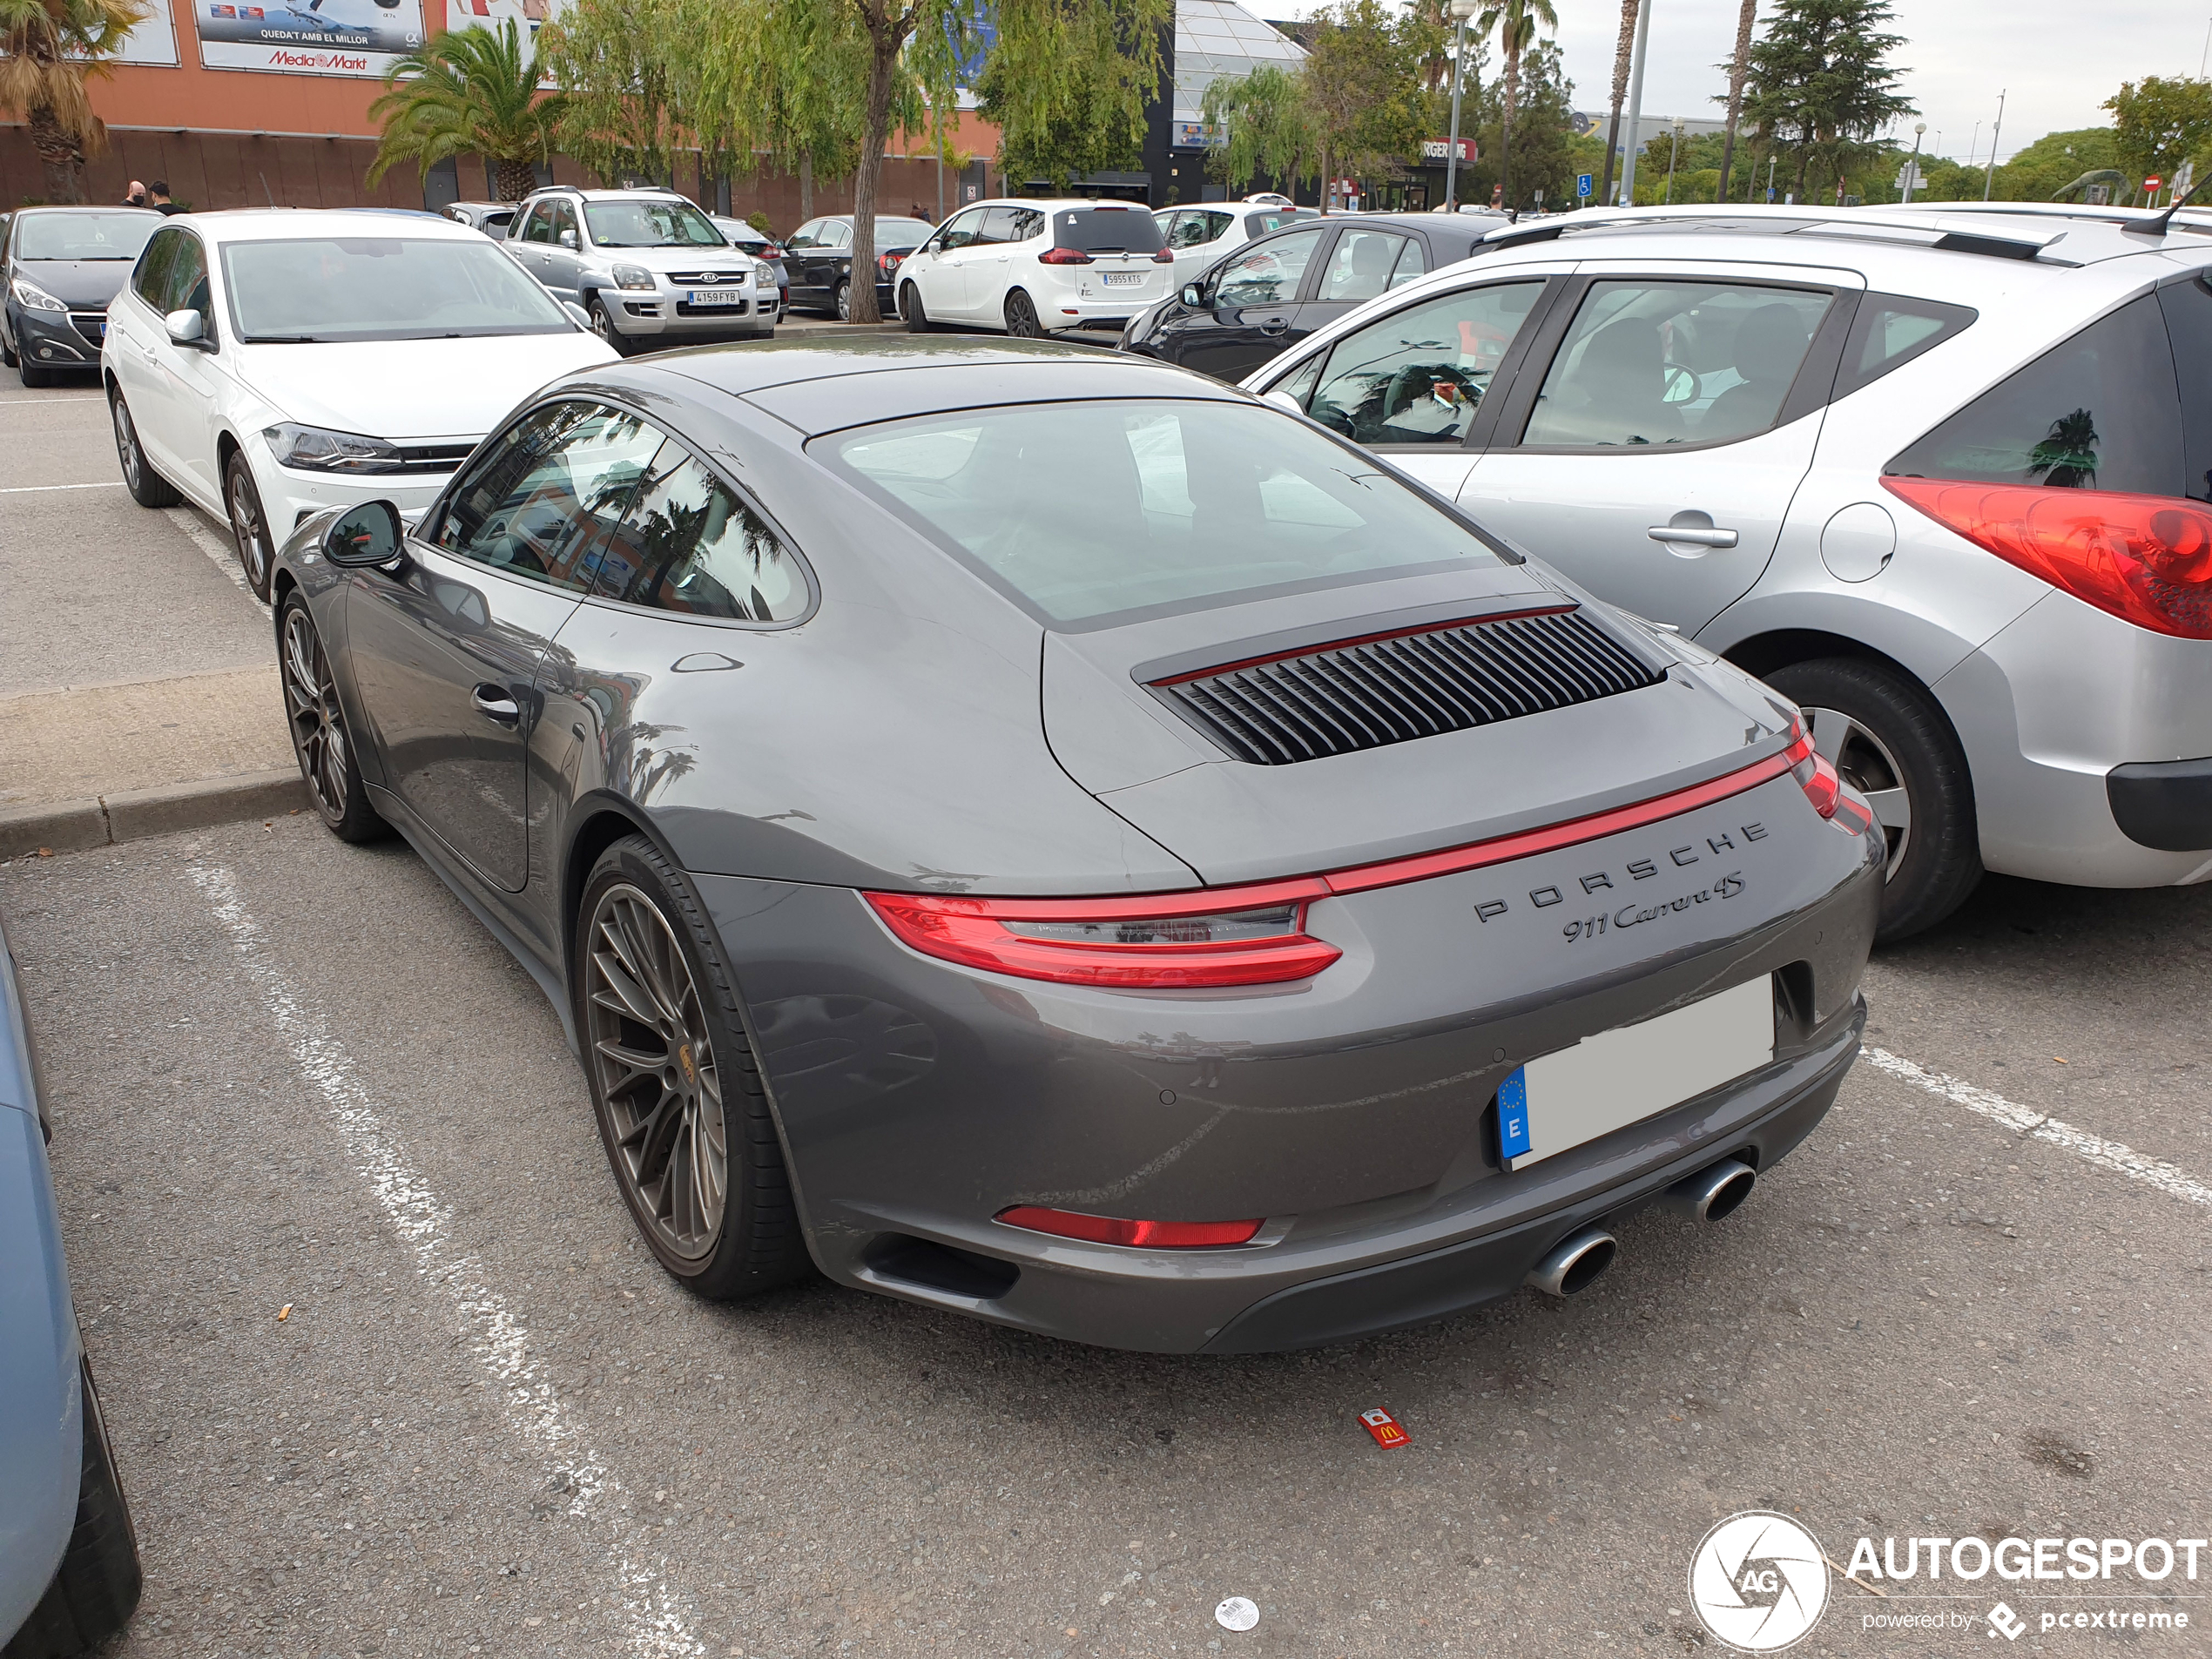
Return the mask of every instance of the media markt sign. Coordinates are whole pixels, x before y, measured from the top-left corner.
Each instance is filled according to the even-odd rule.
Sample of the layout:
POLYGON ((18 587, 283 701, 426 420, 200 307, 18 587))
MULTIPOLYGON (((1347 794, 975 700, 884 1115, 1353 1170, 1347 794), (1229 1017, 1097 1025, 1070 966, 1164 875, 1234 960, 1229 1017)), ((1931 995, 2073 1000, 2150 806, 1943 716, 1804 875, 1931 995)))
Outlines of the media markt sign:
POLYGON ((1703 1624, 1721 1642, 1743 1653, 1776 1653, 1797 1643, 1814 1629, 1826 1608, 1829 1594, 1828 1569, 1821 1548, 1805 1527, 1784 1514, 1754 1511, 1732 1515, 1717 1524, 1704 1537, 1693 1554, 1689 1578, 1689 1600, 1703 1624))

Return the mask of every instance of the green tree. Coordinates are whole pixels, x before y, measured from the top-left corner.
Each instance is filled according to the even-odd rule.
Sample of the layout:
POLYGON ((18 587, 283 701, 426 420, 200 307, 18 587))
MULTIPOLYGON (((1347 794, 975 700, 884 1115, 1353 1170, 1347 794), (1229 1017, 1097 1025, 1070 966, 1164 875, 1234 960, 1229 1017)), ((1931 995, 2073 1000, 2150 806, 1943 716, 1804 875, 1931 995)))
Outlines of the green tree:
POLYGON ((2117 165, 2137 179, 2150 175, 2170 180, 2184 159, 2201 158, 2212 142, 2212 80, 2150 77, 2139 83, 2127 83, 2101 106, 2114 113, 2117 165))
POLYGON ((92 111, 84 83, 91 76, 105 76, 132 29, 151 14, 145 0, 0 0, 0 108, 23 115, 32 147, 42 163, 47 201, 72 204, 83 200, 80 177, 84 154, 105 144, 105 127, 92 111))
POLYGON ((1409 13, 1393 13, 1379 0, 1340 0, 1315 15, 1307 57, 1299 73, 1324 184, 1324 212, 1333 205, 1333 180, 1342 172, 1395 174, 1422 138, 1427 104, 1421 95, 1420 67, 1429 43, 1427 24, 1409 13))
POLYGON ((1220 78, 1207 85, 1202 108, 1204 120, 1224 138, 1206 158, 1209 173, 1238 191, 1245 191, 1262 175, 1276 185, 1293 185, 1318 174, 1318 138, 1306 108, 1302 75, 1262 62, 1244 76, 1220 78))
POLYGON ((467 154, 482 154, 495 165, 496 192, 502 200, 518 200, 536 185, 535 165, 550 158, 563 100, 541 91, 543 71, 535 47, 526 47, 517 24, 510 18, 496 29, 472 28, 447 31, 395 63, 385 77, 385 90, 370 105, 368 114, 383 127, 378 150, 367 172, 367 182, 373 186, 394 165, 414 161, 423 173, 438 162, 467 154))
POLYGON ((1478 34, 1496 33, 1503 58, 1501 75, 1501 114, 1499 162, 1501 179, 1507 200, 1514 199, 1512 182, 1512 144, 1514 117, 1521 88, 1522 57, 1533 44, 1539 24, 1555 30, 1559 24, 1551 0, 1489 0, 1475 25, 1478 34))
MULTIPOLYGON (((1500 196, 1506 207, 1524 211, 1534 207, 1539 192, 1547 206, 1560 207, 1574 200, 1575 174, 1586 170, 1592 143, 1575 132, 1572 111, 1573 84, 1564 76, 1561 52, 1555 42, 1539 42, 1529 49, 1521 64, 1521 91, 1517 102, 1511 193, 1500 196)), ((1505 117, 1503 85, 1494 83, 1483 91, 1480 134, 1482 157, 1469 171, 1470 199, 1487 199, 1493 185, 1506 185, 1501 140, 1505 117)))
MULTIPOLYGON (((1997 170, 1991 193, 1993 199, 2025 201, 2047 201, 2085 172, 2119 166, 2115 132, 2107 127, 2048 133, 2021 151, 1997 170)), ((1980 170, 1972 170, 1975 195, 1979 194, 1980 170)), ((2130 180, 2140 180, 2141 171, 2130 170, 2130 180)))
POLYGON ((1056 190, 1084 173, 1130 167, 1141 158, 1148 104, 1160 88, 1163 35, 1173 27, 1173 0, 995 0, 998 37, 976 83, 980 114, 1001 128, 1000 165, 1012 179, 1049 180, 1056 190))
MULTIPOLYGON (((856 166, 864 123, 869 46, 850 8, 769 3, 729 5, 723 0, 678 0, 683 11, 678 39, 686 44, 677 62, 678 94, 700 145, 712 152, 724 171, 748 173, 769 158, 799 180, 801 220, 814 217, 813 178, 847 176, 856 166)), ((910 79, 901 78, 894 101, 902 125, 914 126, 920 98, 910 79)))
POLYGON ((1885 61, 1904 38, 1882 29, 1894 18, 1890 0, 1781 0, 1764 35, 1751 49, 1743 107, 1769 147, 1785 153, 1794 164, 1794 195, 1803 202, 1817 165, 1823 183, 1844 181, 1875 135, 1915 109, 1896 89, 1902 71, 1885 61))
POLYGON ((563 92, 555 126, 557 144, 610 185, 630 175, 669 184, 676 151, 693 147, 678 102, 678 55, 672 48, 680 24, 677 0, 578 0, 556 20, 545 25, 537 42, 547 68, 563 92))
POLYGON ((1620 125, 1632 67, 1634 39, 1642 0, 1622 0, 1610 98, 1610 109, 1602 184, 1597 200, 1608 206, 1612 202, 1615 154, 1620 144, 1620 125))

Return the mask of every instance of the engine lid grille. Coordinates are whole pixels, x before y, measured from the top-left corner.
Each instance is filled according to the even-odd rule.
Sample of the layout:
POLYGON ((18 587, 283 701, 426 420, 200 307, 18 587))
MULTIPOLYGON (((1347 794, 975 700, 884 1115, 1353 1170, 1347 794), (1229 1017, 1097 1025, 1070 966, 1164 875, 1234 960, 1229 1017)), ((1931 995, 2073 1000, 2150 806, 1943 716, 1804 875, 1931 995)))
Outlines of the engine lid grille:
POLYGON ((1571 604, 1540 611, 1434 624, 1399 632, 1330 644, 1300 653, 1237 663, 1150 682, 1151 690, 1244 761, 1277 765, 1347 753, 1536 714, 1653 685, 1664 677, 1571 604))

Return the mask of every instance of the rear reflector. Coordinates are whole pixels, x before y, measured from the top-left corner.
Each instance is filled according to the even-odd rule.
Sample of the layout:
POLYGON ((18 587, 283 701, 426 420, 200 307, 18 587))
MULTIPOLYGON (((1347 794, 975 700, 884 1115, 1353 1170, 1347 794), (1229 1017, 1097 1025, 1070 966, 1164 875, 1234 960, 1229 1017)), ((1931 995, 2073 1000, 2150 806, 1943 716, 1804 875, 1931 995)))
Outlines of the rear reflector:
POLYGON ((2185 499, 2043 486, 1994 485, 1885 475, 1883 485, 1924 514, 1990 552, 2092 605, 2148 630, 2186 638, 2212 638, 2212 506, 2185 499))
POLYGON ((1166 1222, 1108 1217, 1033 1206, 1015 1206, 1001 1212, 995 1219, 1009 1226, 1089 1242, 1136 1248, 1187 1249, 1241 1245, 1249 1242, 1261 1229, 1264 1219, 1204 1223, 1166 1222))

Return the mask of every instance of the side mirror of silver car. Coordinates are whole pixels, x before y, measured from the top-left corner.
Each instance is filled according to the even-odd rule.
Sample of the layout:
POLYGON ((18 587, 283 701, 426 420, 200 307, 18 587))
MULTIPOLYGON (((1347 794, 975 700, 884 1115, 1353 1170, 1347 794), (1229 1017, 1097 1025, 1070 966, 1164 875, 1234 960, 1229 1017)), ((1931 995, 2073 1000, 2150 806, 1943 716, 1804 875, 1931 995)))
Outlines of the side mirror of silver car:
POLYGON ((372 566, 388 563, 401 552, 401 520, 395 502, 380 499, 356 504, 340 514, 325 532, 321 549, 325 556, 332 564, 343 567, 372 566))
POLYGON ((567 249, 573 251, 578 247, 578 239, 576 232, 571 229, 563 229, 558 235, 559 245, 567 249))
POLYGON ((206 336, 206 319, 198 310, 180 309, 166 314, 164 324, 169 339, 176 345, 206 349, 209 347, 206 336))

